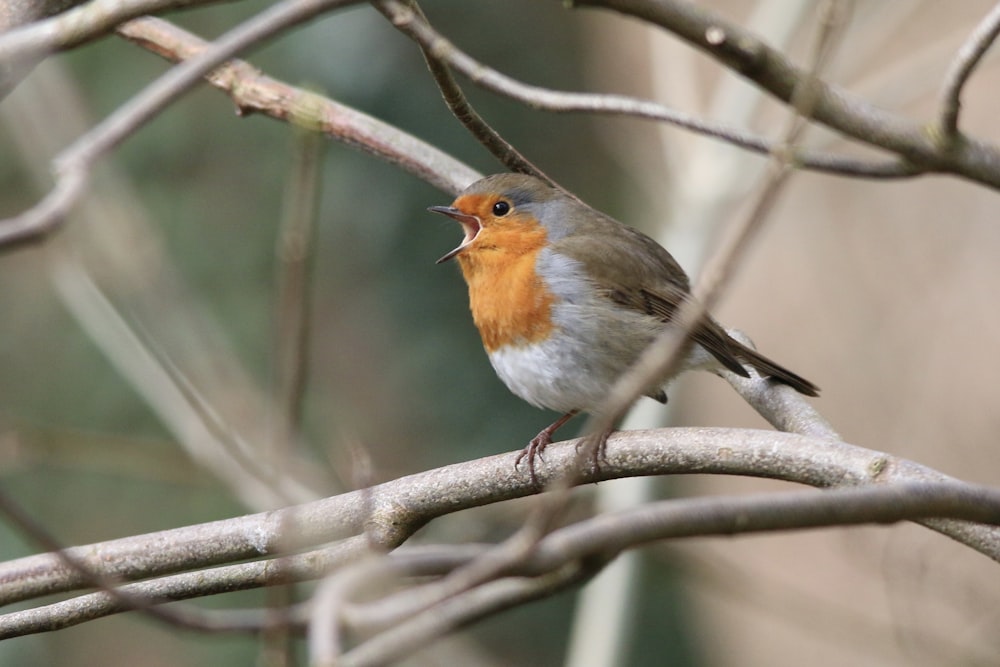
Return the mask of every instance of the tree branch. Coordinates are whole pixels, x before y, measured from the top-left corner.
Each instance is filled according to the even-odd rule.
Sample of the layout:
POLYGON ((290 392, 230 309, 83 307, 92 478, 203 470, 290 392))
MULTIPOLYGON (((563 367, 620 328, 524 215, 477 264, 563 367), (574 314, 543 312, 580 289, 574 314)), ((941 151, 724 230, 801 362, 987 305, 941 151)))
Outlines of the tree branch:
MULTIPOLYGON (((419 46, 434 80, 440 91, 447 106, 452 113, 481 144, 505 166, 512 171, 533 175, 552 185, 556 183, 524 156, 511 144, 501 137, 473 108, 452 75, 447 65, 430 50, 418 42, 419 46)), ((380 1, 372 1, 373 6, 391 21, 395 15, 393 6, 380 1)), ((421 20, 426 22, 426 18, 419 6, 414 0, 410 0, 409 7, 421 20)), ((398 26, 402 31, 407 32, 405 26, 398 26)))
MULTIPOLYGON (((653 102, 619 95, 593 94, 562 92, 523 83, 507 76, 470 57, 417 16, 410 8, 397 0, 380 0, 379 4, 398 29, 413 38, 424 50, 487 90, 519 101, 532 108, 556 112, 582 112, 628 116, 665 122, 761 154, 769 154, 774 148, 774 142, 745 131, 706 121, 653 102)), ((842 175, 875 178, 898 178, 914 176, 923 170, 903 159, 895 158, 890 160, 875 162, 823 153, 801 151, 793 155, 794 162, 803 168, 842 175)))
MULTIPOLYGON (((383 550, 395 548, 426 522, 448 513, 532 494, 536 490, 528 474, 514 468, 514 452, 420 473, 366 489, 278 511, 257 514, 67 549, 67 553, 89 570, 119 580, 137 580, 306 548, 354 536, 337 554, 338 563, 363 553, 362 543, 383 550), (284 534, 282 517, 291 512, 296 532, 284 534)), ((651 431, 632 431, 613 434, 608 445, 608 459, 597 474, 585 470, 582 483, 639 475, 707 473, 766 477, 822 487, 849 486, 895 482, 956 482, 952 478, 913 462, 827 439, 768 431, 700 428, 676 428, 651 431)), ((42 554, 0 563, 0 605, 79 588, 89 583, 53 554, 42 554)), ((951 522, 933 528, 966 544, 1000 562, 1000 529, 961 522, 951 522)), ((251 587, 269 581, 265 563, 251 563, 220 568, 216 579, 200 571, 205 586, 251 587)), ((543 483, 551 482, 575 460, 577 440, 552 445, 536 472, 543 483)), ((308 573, 316 571, 307 559, 300 564, 308 573)))
POLYGON ((947 72, 941 94, 941 110, 939 120, 939 129, 943 137, 950 145, 957 138, 960 109, 960 98, 963 87, 986 52, 992 45, 1000 34, 1000 4, 997 4, 976 27, 956 55, 947 72))
POLYGON ((305 21, 324 11, 357 3, 361 0, 286 0, 256 15, 224 34, 197 56, 170 70, 129 101, 117 109, 102 122, 60 153, 55 159, 56 187, 36 206, 17 217, 0 221, 0 246, 37 241, 57 228, 84 189, 94 163, 181 95, 196 85, 203 76, 235 54, 305 21))
MULTIPOLYGON (((383 630, 344 656, 346 664, 380 664, 398 657, 440 635, 507 606, 517 590, 531 600, 530 591, 541 590, 553 591, 592 576, 598 564, 603 564, 623 550, 670 538, 741 534, 837 526, 891 523, 919 516, 948 516, 1000 524, 1000 490, 961 484, 920 483, 832 490, 822 493, 803 491, 763 494, 755 496, 713 497, 662 501, 627 510, 596 516, 556 530, 542 538, 534 551, 503 578, 486 583, 463 594, 440 596, 440 602, 405 619, 399 619, 395 606, 400 596, 414 594, 413 588, 372 602, 358 604, 346 615, 367 630, 383 630)), ((399 560, 398 575, 406 561, 406 549, 386 557, 387 564, 399 560)), ((432 582, 420 588, 435 588, 439 582, 432 582)))
POLYGON ((382 665, 426 644, 431 640, 476 621, 517 605, 546 597, 584 581, 594 574, 594 570, 576 563, 570 564, 535 577, 509 577, 489 581, 466 592, 443 601, 427 613, 421 613, 393 626, 343 655, 340 662, 317 663, 360 667, 382 665))
MULTIPOLYGON (((943 172, 964 177, 995 189, 1000 188, 1000 149, 989 143, 972 138, 945 150, 925 127, 875 106, 848 91, 819 80, 813 120, 868 145, 895 153, 901 161, 900 168, 943 172)), ((754 83, 784 103, 790 103, 795 89, 805 76, 803 70, 795 66, 782 54, 763 43, 754 35, 700 5, 672 0, 575 0, 573 5, 607 8, 660 26, 754 83)))
MULTIPOLYGON (((66 10, 70 6, 81 4, 82 0, 8 0, 0 4, 0 44, 5 43, 11 34, 18 32, 21 28, 44 17, 66 10)), ((0 102, 9 94, 43 57, 45 53, 37 53, 33 56, 24 55, 0 57, 0 102)))
MULTIPOLYGON (((451 545, 408 549, 374 560, 354 561, 368 549, 357 538, 351 551, 338 547, 289 557, 281 578, 314 578, 347 565, 324 584, 313 606, 322 613, 312 615, 313 632, 330 632, 332 618, 343 617, 353 630, 366 634, 375 633, 375 641, 401 651, 515 603, 579 582, 621 551, 664 539, 894 522, 941 517, 991 524, 995 537, 1000 519, 1000 490, 952 481, 935 482, 923 481, 830 490, 826 492, 800 491, 745 496, 696 498, 662 501, 618 512, 591 517, 543 536, 533 550, 488 578, 457 592, 446 579, 434 581, 371 602, 355 603, 350 601, 365 585, 395 577, 425 577, 471 566, 495 549, 484 545, 451 545)), ((100 592, 33 609, 0 615, 0 639, 63 628, 130 609, 123 599, 136 600, 147 605, 277 583, 265 562, 229 566, 123 586, 120 595, 100 592), (253 571, 256 578, 239 580, 231 575, 253 571), (197 584, 184 589, 180 583, 197 584)), ((305 620, 288 614, 262 614, 222 615, 205 614, 189 627, 215 632, 245 632, 281 621, 301 626, 305 620)), ((323 655, 337 652, 339 643, 313 636, 323 655)))
POLYGON ((132 18, 174 9, 233 1, 229 0, 91 0, 49 18, 21 26, 0 34, 0 62, 6 63, 36 59, 46 54, 75 47, 109 33, 119 24, 132 18))
MULTIPOLYGON (((456 194, 482 175, 430 144, 368 115, 327 98, 268 77, 247 63, 239 60, 233 60, 212 71, 206 77, 210 84, 227 93, 242 113, 261 113, 279 120, 302 123, 339 141, 401 168, 446 192, 456 194)), ((131 21, 119 27, 118 31, 125 38, 171 61, 179 62, 197 57, 211 46, 208 42, 166 21, 153 18, 144 18, 131 21)))

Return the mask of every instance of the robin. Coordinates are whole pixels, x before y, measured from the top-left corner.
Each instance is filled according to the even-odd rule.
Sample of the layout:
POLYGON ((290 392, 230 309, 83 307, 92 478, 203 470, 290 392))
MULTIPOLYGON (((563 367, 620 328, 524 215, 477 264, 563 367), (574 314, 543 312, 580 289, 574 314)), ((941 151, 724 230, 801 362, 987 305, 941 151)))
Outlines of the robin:
MULTIPOLYGON (((615 382, 663 330, 690 292, 689 278, 670 253, 652 239, 534 177, 509 173, 492 175, 473 183, 449 206, 433 206, 427 210, 446 215, 461 224, 465 236, 460 245, 439 259, 438 264, 456 258, 468 287, 471 312, 492 365, 501 380, 515 394, 535 406, 565 413, 531 440, 514 465, 526 457, 531 480, 536 481, 535 460, 550 442, 555 431, 580 412, 598 411, 615 382)), ((803 394, 817 397, 818 387, 732 338, 714 319, 707 317, 690 335, 679 372, 692 369, 714 370, 725 368, 744 377, 751 377, 744 365, 803 394)), ((672 378, 662 377, 644 393, 665 404, 664 385, 672 378)))

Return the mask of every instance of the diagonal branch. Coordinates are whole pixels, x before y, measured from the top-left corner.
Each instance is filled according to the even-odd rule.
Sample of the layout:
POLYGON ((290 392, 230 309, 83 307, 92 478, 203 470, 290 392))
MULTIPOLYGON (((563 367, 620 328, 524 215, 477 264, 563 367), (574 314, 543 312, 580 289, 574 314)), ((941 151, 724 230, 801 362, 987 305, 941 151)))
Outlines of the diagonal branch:
MULTIPOLYGON (((553 185, 554 181, 533 164, 486 122, 471 105, 452 75, 447 65, 431 51, 418 42, 429 69, 447 105, 452 113, 487 150, 511 171, 533 175, 553 185)), ((380 1, 373 1, 375 8, 392 21, 394 15, 393 8, 380 1)), ((426 21, 426 17, 415 1, 410 0, 410 8, 422 21, 426 21)), ((396 26, 411 36, 404 24, 396 26)))
POLYGON ((173 101, 192 88, 210 71, 234 55, 279 33, 312 18, 323 11, 355 4, 361 0, 286 0, 263 11, 227 32, 196 57, 177 66, 166 73, 59 154, 55 160, 56 186, 39 204, 19 216, 0 221, 0 246, 24 243, 39 240, 59 227, 84 190, 92 168, 96 161, 153 118, 173 101))
MULTIPOLYGON (((229 95, 241 113, 260 113, 279 120, 305 124, 351 147, 371 154, 387 163, 396 165, 444 191, 456 194, 481 175, 434 146, 364 113, 330 99, 268 77, 244 61, 231 60, 206 75, 208 82, 229 95)), ((154 18, 142 18, 124 24, 117 30, 123 37, 171 61, 179 62, 196 58, 212 45, 208 42, 169 22, 154 18)))

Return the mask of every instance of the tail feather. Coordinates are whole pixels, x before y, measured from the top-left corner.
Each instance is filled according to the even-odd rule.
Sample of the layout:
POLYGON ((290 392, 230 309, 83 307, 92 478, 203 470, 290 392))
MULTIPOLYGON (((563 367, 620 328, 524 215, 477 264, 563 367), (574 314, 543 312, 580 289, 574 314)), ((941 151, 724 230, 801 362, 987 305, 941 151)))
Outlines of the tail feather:
POLYGON ((751 348, 731 339, 738 349, 734 350, 736 356, 754 368, 762 375, 789 386, 804 395, 815 397, 819 395, 819 389, 816 385, 795 373, 783 367, 751 348))
POLYGON ((692 336, 693 340, 699 344, 729 370, 743 377, 751 376, 743 364, 750 365, 762 375, 787 385, 804 395, 816 397, 819 393, 819 388, 811 382, 781 366, 753 349, 739 342, 715 321, 709 318, 703 324, 692 336))

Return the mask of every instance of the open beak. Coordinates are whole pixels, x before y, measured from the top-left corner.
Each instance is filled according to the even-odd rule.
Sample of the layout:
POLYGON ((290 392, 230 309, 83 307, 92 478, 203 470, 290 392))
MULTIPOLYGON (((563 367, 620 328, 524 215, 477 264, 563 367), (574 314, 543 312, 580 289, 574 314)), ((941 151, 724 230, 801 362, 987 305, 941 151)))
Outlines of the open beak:
POLYGON ((438 264, 442 263, 453 258, 462 250, 466 247, 475 239, 482 227, 481 222, 477 216, 464 213, 460 210, 452 206, 431 206, 426 210, 445 215, 455 220, 460 223, 464 232, 465 236, 460 245, 437 260, 438 264))

